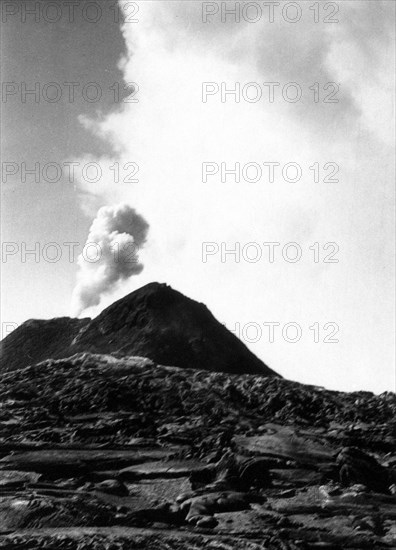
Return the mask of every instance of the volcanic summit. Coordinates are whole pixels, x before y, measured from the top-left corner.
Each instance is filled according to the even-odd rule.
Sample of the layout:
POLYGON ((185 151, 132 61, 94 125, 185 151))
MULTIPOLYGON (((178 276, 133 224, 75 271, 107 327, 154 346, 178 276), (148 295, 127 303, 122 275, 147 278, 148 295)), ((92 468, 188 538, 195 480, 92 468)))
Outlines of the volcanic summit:
POLYGON ((44 321, 29 320, 18 328, 2 342, 2 371, 14 370, 45 359, 67 357, 78 352, 85 352, 123 356, 140 356, 149 358, 159 364, 238 374, 260 374, 266 376, 279 376, 252 353, 243 343, 215 318, 206 306, 187 297, 165 284, 155 282, 146 285, 120 299, 105 309, 94 320, 62 318, 44 321))

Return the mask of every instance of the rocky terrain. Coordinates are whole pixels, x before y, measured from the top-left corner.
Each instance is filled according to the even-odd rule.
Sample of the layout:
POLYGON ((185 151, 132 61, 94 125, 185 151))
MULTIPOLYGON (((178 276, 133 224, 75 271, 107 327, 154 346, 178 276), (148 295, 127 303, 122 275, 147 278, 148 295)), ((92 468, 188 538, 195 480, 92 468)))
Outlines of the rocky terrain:
MULTIPOLYGON (((263 374, 242 373, 250 367, 241 342, 239 363, 223 358, 220 369, 204 356, 202 368, 196 363, 201 349, 222 351, 207 331, 196 346, 178 344, 180 337, 199 333, 201 318, 182 318, 183 331, 171 330, 172 344, 163 352, 166 358, 183 350, 186 365, 164 366, 150 358, 128 353, 126 323, 136 326, 130 302, 139 303, 139 292, 113 305, 95 319, 76 321, 73 330, 70 319, 54 321, 68 327, 56 354, 67 353, 71 346, 95 345, 102 351, 83 350, 68 356, 50 358, 22 368, 4 364, 11 355, 9 341, 0 376, 0 549, 114 550, 119 549, 159 550, 366 549, 396 548, 396 394, 386 393, 376 396, 368 392, 343 393, 284 380, 262 366, 263 374), (111 334, 110 317, 114 323, 114 338, 111 334)), ((156 325, 166 327, 173 305, 148 296, 164 291, 162 286, 144 288, 140 297, 148 292, 139 312, 149 320, 141 325, 147 350, 156 325)), ((161 353, 166 336, 160 336, 151 348, 161 353)), ((198 303, 197 311, 212 323, 213 316, 198 303)), ((42 332, 41 338, 54 348, 57 339, 42 332)), ((130 328, 133 349, 139 347, 136 336, 130 328)), ((15 354, 21 362, 24 355, 16 348, 15 354)), ((53 335, 60 326, 52 325, 53 335)))

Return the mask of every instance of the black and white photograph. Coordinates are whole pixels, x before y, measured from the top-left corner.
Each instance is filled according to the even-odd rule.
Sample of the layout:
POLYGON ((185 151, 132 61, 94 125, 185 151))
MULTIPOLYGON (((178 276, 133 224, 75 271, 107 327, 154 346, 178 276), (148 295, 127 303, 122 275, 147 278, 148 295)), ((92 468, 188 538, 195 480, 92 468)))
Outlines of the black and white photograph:
POLYGON ((396 550, 395 184, 395 48, 396 4, 395 0, 0 0, 1 259, 0 358, 0 550, 396 550))

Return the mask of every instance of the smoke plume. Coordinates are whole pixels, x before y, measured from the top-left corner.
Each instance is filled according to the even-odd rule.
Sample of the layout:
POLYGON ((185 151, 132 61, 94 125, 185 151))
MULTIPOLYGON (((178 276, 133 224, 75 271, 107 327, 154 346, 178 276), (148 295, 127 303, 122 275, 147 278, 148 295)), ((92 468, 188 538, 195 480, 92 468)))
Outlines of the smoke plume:
POLYGON ((126 203, 113 206, 100 208, 92 224, 83 250, 78 259, 78 265, 77 282, 73 292, 72 301, 73 315, 79 316, 86 308, 98 305, 103 294, 112 291, 118 283, 140 273, 143 269, 143 264, 139 262, 138 252, 144 246, 149 226, 145 219, 126 203))

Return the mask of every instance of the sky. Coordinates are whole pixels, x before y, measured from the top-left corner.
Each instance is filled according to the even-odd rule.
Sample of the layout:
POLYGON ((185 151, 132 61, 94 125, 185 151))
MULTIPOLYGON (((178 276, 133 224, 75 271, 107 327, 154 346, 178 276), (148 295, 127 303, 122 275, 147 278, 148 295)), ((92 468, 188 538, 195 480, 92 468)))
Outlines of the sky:
POLYGON ((40 1, 38 14, 25 13, 28 2, 21 1, 3 11, 2 48, 2 326, 6 331, 27 319, 73 315, 94 316, 113 301, 151 281, 165 282, 202 303, 272 368, 287 378, 339 390, 395 391, 394 324, 394 33, 395 4, 391 1, 279 2, 271 10, 262 2, 141 1, 137 2, 78 2, 72 19, 65 5, 55 10, 52 2, 40 1), (85 243, 97 239, 105 246, 139 243, 139 263, 128 270, 119 270, 107 253, 95 264, 82 254, 85 243), (39 165, 38 181, 23 170, 39 165), (71 178, 70 163, 75 163, 75 175, 71 178), (39 95, 22 93, 36 88, 39 95), (36 247, 37 255, 23 253, 36 247), (57 182, 57 166, 63 167, 57 182))

